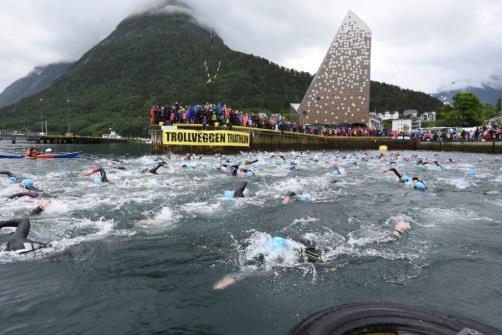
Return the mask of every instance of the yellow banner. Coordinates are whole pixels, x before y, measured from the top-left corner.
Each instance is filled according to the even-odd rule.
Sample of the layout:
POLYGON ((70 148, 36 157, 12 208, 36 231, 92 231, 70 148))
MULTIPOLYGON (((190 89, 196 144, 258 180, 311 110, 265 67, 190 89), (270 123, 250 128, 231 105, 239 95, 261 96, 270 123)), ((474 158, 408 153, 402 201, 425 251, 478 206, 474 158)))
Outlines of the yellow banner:
POLYGON ((200 131, 180 129, 163 130, 163 144, 168 145, 200 146, 223 146, 250 147, 250 134, 248 133, 231 131, 200 131))

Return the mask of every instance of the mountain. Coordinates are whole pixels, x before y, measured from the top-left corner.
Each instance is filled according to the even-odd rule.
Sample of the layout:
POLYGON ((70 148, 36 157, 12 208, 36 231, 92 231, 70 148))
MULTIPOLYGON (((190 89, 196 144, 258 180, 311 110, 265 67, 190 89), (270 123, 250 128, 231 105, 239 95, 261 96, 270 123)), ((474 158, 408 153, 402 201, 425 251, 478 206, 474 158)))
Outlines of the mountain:
MULTIPOLYGON (((48 122, 49 131, 66 131, 68 116, 71 121, 70 130, 83 134, 98 134, 111 128, 122 134, 146 135, 148 130, 148 108, 154 103, 171 104, 177 102, 184 104, 203 103, 210 100, 221 101, 239 109, 251 109, 259 111, 287 111, 289 102, 300 102, 312 79, 311 74, 282 67, 263 58, 231 50, 216 33, 198 23, 187 9, 171 10, 155 14, 147 13, 130 17, 121 22, 111 34, 85 54, 63 76, 47 89, 6 108, 0 109, 2 116, 1 129, 38 129, 42 115, 48 122), (216 80, 208 83, 217 74, 216 80)), ((434 99, 428 100, 429 105, 422 105, 423 96, 419 94, 416 99, 396 96, 394 102, 389 98, 384 107, 379 106, 379 96, 393 96, 387 90, 399 92, 399 88, 372 82, 372 96, 378 103, 371 108, 406 109, 410 108, 430 110, 440 103, 434 99)))
POLYGON ((37 66, 26 76, 16 81, 7 87, 0 95, 0 107, 7 106, 17 102, 23 98, 34 95, 47 88, 56 80, 60 78, 68 69, 73 63, 60 63, 52 64, 45 66, 37 66))
POLYGON ((434 95, 435 96, 442 101, 446 102, 451 103, 454 95, 461 92, 469 92, 473 93, 480 98, 481 101, 488 104, 495 105, 498 99, 502 99, 502 88, 495 88, 488 86, 484 86, 482 87, 470 87, 460 90, 454 90, 441 92, 434 95))

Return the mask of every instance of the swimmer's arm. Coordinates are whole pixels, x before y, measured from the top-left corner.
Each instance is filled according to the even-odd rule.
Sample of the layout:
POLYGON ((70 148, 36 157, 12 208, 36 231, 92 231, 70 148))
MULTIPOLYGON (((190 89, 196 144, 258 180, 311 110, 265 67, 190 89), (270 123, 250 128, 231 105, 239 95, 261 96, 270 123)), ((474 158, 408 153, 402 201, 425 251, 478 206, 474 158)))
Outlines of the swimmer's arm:
POLYGON ((222 290, 228 287, 245 278, 246 277, 242 274, 232 274, 224 277, 216 283, 214 284, 213 289, 216 290, 222 290))
POLYGON ((400 180, 402 176, 401 175, 395 168, 390 168, 392 169, 388 169, 384 170, 384 173, 386 173, 390 171, 392 171, 400 180))
POLYGON ((9 177, 16 177, 9 171, 0 171, 0 175, 7 175, 9 177))
POLYGON ((41 200, 38 204, 29 214, 29 216, 37 215, 39 214, 49 205, 50 201, 51 200, 41 200))
POLYGON ((14 228, 18 226, 23 219, 9 219, 11 220, 6 220, 0 221, 0 229, 3 228, 8 227, 12 227, 14 228))

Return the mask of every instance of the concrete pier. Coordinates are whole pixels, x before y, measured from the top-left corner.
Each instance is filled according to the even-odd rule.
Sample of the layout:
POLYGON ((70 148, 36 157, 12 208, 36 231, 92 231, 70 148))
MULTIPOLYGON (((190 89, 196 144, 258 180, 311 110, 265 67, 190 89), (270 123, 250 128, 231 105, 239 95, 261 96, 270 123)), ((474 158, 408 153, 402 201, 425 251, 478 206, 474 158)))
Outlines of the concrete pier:
MULTIPOLYGON (((150 132, 152 143, 152 153, 161 154, 168 152, 206 154, 226 154, 237 153, 241 151, 281 151, 296 150, 300 151, 313 150, 378 150, 381 145, 385 145, 391 150, 420 150, 443 151, 453 151, 477 153, 495 153, 502 154, 502 142, 422 142, 418 140, 400 139, 394 139, 386 137, 334 137, 311 135, 293 132, 283 132, 265 129, 241 127, 235 126, 231 130, 250 134, 250 147, 199 146, 181 145, 166 145, 162 143, 163 139, 162 128, 158 126, 151 126, 150 132)), ((202 130, 202 125, 176 125, 177 129, 202 130)))
POLYGON ((10 134, 6 133, 4 134, 0 134, 0 139, 5 140, 10 140, 14 143, 19 140, 24 140, 37 143, 52 144, 88 144, 111 143, 125 143, 129 142, 129 139, 121 138, 113 138, 93 137, 87 136, 65 135, 52 135, 50 134, 42 135, 34 133, 30 134, 10 134))

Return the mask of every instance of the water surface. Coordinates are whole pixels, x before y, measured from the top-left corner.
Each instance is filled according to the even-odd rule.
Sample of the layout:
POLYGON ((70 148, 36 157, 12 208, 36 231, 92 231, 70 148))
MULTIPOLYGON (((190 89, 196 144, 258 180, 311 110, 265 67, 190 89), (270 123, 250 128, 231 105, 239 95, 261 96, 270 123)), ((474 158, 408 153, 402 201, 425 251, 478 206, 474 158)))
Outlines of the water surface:
MULTIPOLYGON (((157 157, 149 155, 149 146, 116 145, 51 146, 54 151, 85 151, 81 158, 69 160, 0 160, 0 168, 34 180, 37 187, 57 195, 45 212, 33 218, 30 239, 51 242, 52 247, 27 256, 4 251, 11 229, 0 229, 0 334, 94 334, 110 333, 123 334, 152 333, 187 334, 283 334, 297 322, 314 312, 337 304, 370 301, 390 302, 422 305, 473 318, 501 328, 502 219, 502 168, 498 156, 460 153, 402 152, 392 165, 408 175, 422 177, 429 188, 427 192, 416 192, 411 186, 399 184, 393 173, 382 174, 390 159, 374 159, 378 152, 293 152, 283 153, 287 161, 267 154, 228 156, 232 162, 258 158, 255 177, 232 177, 217 170, 221 157, 206 156, 199 160, 167 159, 168 169, 160 169, 158 176, 141 174, 142 169, 154 166, 157 157), (303 237, 314 240, 323 253, 324 263, 314 265, 292 256, 283 262, 270 260, 260 267, 252 263, 253 256, 266 251, 266 241, 273 236, 282 236, 293 241, 303 237), (389 234, 395 222, 401 219, 411 222, 411 232, 395 243, 374 243, 389 234), (111 184, 96 185, 93 178, 77 174, 98 162, 107 170, 111 184), (282 205, 282 196, 288 191, 311 194, 312 202, 282 205), (229 200, 223 197, 224 191, 235 189, 243 179, 249 182, 245 199, 229 200), (227 274, 242 274, 244 279, 221 291, 214 290, 213 285, 227 274), (444 167, 417 166, 414 154, 439 161, 444 167), (335 178, 329 173, 340 167, 343 175, 335 178), (123 163, 110 164, 111 159, 120 159, 123 163), (289 170, 290 162, 296 162, 296 169, 289 170), (342 180, 341 184, 330 183, 335 179, 342 180), (472 168, 476 176, 467 176, 472 168)), ((5 198, 21 189, 0 178, 0 220, 19 216, 35 206, 37 202, 5 198)), ((0 153, 19 153, 26 145, 0 142, 0 153)))

